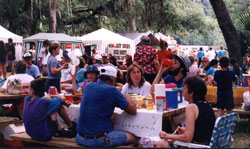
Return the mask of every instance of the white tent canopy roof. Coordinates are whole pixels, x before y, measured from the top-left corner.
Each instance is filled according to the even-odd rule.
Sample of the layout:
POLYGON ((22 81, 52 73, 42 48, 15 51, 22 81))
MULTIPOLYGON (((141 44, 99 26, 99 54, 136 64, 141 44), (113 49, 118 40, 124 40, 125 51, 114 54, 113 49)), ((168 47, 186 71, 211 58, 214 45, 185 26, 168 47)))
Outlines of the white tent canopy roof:
POLYGON ((84 41, 85 40, 94 40, 109 41, 132 41, 132 40, 117 34, 106 29, 102 28, 100 29, 85 35, 79 38, 84 41))
POLYGON ((12 38, 14 43, 22 43, 23 39, 23 37, 15 34, 6 29, 0 25, 0 34, 1 32, 0 36, 0 40, 3 40, 4 42, 8 42, 8 39, 11 38, 12 38))
POLYGON ((43 41, 47 39, 50 41, 59 41, 61 43, 82 43, 82 41, 74 37, 72 37, 68 35, 61 33, 39 33, 34 35, 33 35, 24 39, 23 41, 26 42, 32 42, 43 41))
POLYGON ((108 53, 109 49, 109 44, 129 44, 130 46, 131 47, 127 49, 128 51, 127 55, 128 54, 133 54, 135 50, 135 44, 134 40, 132 40, 128 38, 115 33, 106 29, 102 28, 100 29, 85 35, 79 38, 87 45, 96 45, 97 52, 100 53, 108 53))

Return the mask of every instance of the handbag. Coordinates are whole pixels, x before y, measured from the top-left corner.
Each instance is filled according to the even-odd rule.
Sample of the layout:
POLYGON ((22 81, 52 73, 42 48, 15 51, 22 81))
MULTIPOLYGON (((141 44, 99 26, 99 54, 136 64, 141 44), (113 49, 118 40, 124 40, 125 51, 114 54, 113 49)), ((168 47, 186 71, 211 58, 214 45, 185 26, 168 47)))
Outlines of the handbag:
POLYGON ((22 90, 22 86, 21 81, 22 80, 14 78, 9 80, 8 79, 7 86, 7 93, 12 94, 20 94, 22 90))

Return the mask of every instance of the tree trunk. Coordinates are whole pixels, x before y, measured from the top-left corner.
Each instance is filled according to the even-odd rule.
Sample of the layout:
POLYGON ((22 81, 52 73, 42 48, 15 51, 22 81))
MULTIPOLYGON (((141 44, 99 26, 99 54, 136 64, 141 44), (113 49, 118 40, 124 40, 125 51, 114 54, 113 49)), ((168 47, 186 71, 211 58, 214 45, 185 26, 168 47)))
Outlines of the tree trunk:
POLYGON ((57 0, 49 0, 49 9, 50 13, 49 18, 49 31, 52 33, 56 33, 56 27, 57 23, 56 16, 57 0))
POLYGON ((135 16, 134 7, 134 0, 128 0, 128 2, 130 10, 132 13, 130 13, 130 18, 131 16, 130 21, 130 23, 132 31, 132 32, 136 32, 137 28, 136 27, 136 22, 135 18, 134 14, 135 16))
POLYGON ((242 62, 241 47, 239 39, 235 28, 230 17, 225 4, 223 0, 210 0, 210 2, 214 10, 220 28, 222 32, 228 49, 230 59, 231 58, 235 58, 240 66, 242 66, 242 62))

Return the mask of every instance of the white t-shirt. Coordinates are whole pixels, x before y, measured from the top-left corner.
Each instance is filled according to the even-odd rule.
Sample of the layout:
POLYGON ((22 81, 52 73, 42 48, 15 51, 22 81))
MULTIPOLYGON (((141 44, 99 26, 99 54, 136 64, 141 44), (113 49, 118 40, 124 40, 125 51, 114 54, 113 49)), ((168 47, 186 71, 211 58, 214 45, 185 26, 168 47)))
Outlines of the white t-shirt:
POLYGON ((7 84, 8 80, 13 79, 20 79, 22 84, 29 83, 33 80, 35 79, 31 76, 27 74, 17 74, 9 76, 3 85, 2 88, 6 89, 7 88, 7 84))
POLYGON ((67 69, 62 69, 61 72, 61 80, 59 81, 62 81, 67 80, 72 78, 72 76, 70 75, 72 67, 74 66, 70 64, 69 63, 69 68, 67 69))
POLYGON ((215 58, 215 52, 210 50, 209 49, 207 56, 209 60, 210 61, 215 58))
POLYGON ((42 62, 43 65, 47 65, 48 58, 50 55, 49 51, 47 55, 46 56, 45 49, 46 48, 42 47, 39 53, 39 57, 43 59, 42 62))
POLYGON ((122 88, 122 90, 121 93, 123 94, 127 94, 131 93, 139 95, 146 97, 148 97, 148 96, 150 92, 151 84, 149 82, 145 81, 142 87, 141 85, 141 88, 137 87, 135 87, 132 85, 130 89, 127 82, 122 88))

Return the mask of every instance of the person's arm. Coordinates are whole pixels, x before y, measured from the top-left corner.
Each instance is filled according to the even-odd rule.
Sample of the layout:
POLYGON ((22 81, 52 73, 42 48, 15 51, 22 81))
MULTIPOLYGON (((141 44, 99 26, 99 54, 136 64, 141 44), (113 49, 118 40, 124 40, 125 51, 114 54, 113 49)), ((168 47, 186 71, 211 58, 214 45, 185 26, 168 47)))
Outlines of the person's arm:
POLYGON ((151 87, 150 92, 152 95, 154 92, 154 85, 157 84, 161 83, 161 84, 165 82, 163 81, 161 81, 161 77, 165 71, 166 71, 170 68, 168 67, 167 67, 161 64, 161 65, 157 74, 157 75, 154 80, 151 87))
POLYGON ((160 138, 165 139, 169 139, 176 140, 184 142, 191 142, 193 138, 194 134, 195 126, 195 120, 197 119, 199 112, 198 108, 195 104, 191 104, 186 107, 186 127, 185 129, 181 128, 179 128, 180 130, 179 129, 180 134, 169 134, 165 132, 160 132, 160 138))
POLYGON ((126 112, 132 115, 136 115, 137 112, 136 105, 132 100, 130 96, 128 95, 124 95, 124 96, 127 100, 129 103, 127 107, 125 109, 126 112))
POLYGON ((68 63, 65 63, 62 67, 58 68, 54 67, 51 67, 51 72, 52 74, 56 74, 62 70, 63 69, 69 68, 68 67, 68 63))
POLYGON ((160 63, 159 60, 155 59, 154 58, 154 62, 153 60, 156 71, 158 71, 160 67, 160 63))

